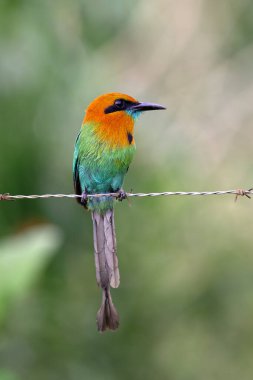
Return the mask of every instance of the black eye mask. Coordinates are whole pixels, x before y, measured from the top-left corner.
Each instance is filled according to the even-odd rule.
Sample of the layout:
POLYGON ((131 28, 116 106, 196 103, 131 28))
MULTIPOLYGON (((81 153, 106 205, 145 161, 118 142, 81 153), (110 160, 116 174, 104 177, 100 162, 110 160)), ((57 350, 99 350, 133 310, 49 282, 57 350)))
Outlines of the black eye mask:
POLYGON ((120 111, 124 111, 130 109, 134 106, 138 105, 140 103, 136 102, 132 102, 124 99, 116 99, 113 105, 112 105, 108 107, 104 110, 104 113, 107 114, 120 111))

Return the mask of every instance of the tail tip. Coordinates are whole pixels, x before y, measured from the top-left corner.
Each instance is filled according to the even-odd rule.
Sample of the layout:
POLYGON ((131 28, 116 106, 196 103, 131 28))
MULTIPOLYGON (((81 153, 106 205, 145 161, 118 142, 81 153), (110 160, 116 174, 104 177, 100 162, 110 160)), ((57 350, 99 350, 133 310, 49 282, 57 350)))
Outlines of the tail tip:
POLYGON ((107 294, 104 298, 103 296, 102 304, 97 314, 97 327, 99 332, 103 332, 107 330, 116 330, 119 326, 119 316, 117 311, 111 300, 110 293, 109 296, 107 294))

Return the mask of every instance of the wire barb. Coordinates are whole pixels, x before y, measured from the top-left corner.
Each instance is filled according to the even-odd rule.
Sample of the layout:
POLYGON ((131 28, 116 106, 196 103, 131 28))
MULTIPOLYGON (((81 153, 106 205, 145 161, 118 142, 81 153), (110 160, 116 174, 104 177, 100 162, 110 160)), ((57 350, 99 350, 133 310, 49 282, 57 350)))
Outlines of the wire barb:
POLYGON ((235 197, 235 202, 236 202, 239 196, 245 196, 249 199, 251 199, 251 198, 249 194, 253 189, 252 187, 251 189, 247 190, 246 191, 242 189, 238 189, 235 197))
MULTIPOLYGON (((235 202, 239 196, 246 196, 247 198, 251 198, 250 195, 253 195, 253 187, 248 190, 239 189, 235 190, 222 190, 214 191, 192 192, 179 192, 181 191, 174 192, 140 193, 125 193, 127 198, 134 197, 147 197, 168 196, 197 196, 226 195, 230 194, 231 195, 235 195, 235 202)), ((37 199, 60 198, 71 198, 73 199, 82 197, 82 195, 70 194, 53 194, 31 195, 12 195, 8 193, 3 193, 5 194, 0 194, 0 201, 12 200, 27 199, 37 199)), ((120 196, 120 193, 115 193, 87 194, 87 198, 97 198, 107 196, 115 197, 116 198, 120 196)))
POLYGON ((12 200, 10 199, 9 198, 10 194, 8 193, 3 193, 5 194, 0 194, 0 201, 6 200, 4 201, 8 200, 12 200))

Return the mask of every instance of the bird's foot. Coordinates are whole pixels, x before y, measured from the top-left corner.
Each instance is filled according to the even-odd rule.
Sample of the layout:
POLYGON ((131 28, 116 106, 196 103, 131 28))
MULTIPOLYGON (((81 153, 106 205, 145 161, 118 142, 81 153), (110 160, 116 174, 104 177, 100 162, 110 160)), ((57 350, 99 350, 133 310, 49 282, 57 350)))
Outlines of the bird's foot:
POLYGON ((88 198, 88 194, 87 194, 86 190, 82 192, 80 202, 81 200, 81 204, 86 207, 87 205, 88 198))
POLYGON ((121 188, 118 192, 118 194, 116 198, 118 201, 122 201, 126 199, 127 199, 127 195, 125 191, 122 189, 121 188))
POLYGON ((235 202, 236 202, 239 196, 245 196, 250 199, 251 199, 250 195, 247 193, 250 192, 253 190, 253 188, 252 188, 247 190, 239 189, 237 190, 235 198, 235 202))

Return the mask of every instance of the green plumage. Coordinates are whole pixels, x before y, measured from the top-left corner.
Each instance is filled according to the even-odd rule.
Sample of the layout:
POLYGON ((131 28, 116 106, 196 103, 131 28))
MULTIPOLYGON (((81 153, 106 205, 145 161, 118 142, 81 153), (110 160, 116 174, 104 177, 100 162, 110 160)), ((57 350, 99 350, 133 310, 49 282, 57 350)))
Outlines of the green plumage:
MULTIPOLYGON (((92 123, 86 123, 82 128, 77 138, 75 146, 73 165, 73 173, 75 186, 77 194, 84 192, 88 194, 97 193, 117 192, 122 186, 124 177, 133 158, 135 150, 135 145, 131 145, 124 147, 110 146, 107 142, 98 137, 96 130, 96 125, 92 123)), ((95 210, 103 213, 107 210, 113 207, 113 199, 109 197, 96 198, 98 199, 93 198, 88 200, 87 208, 91 210, 95 210)))

